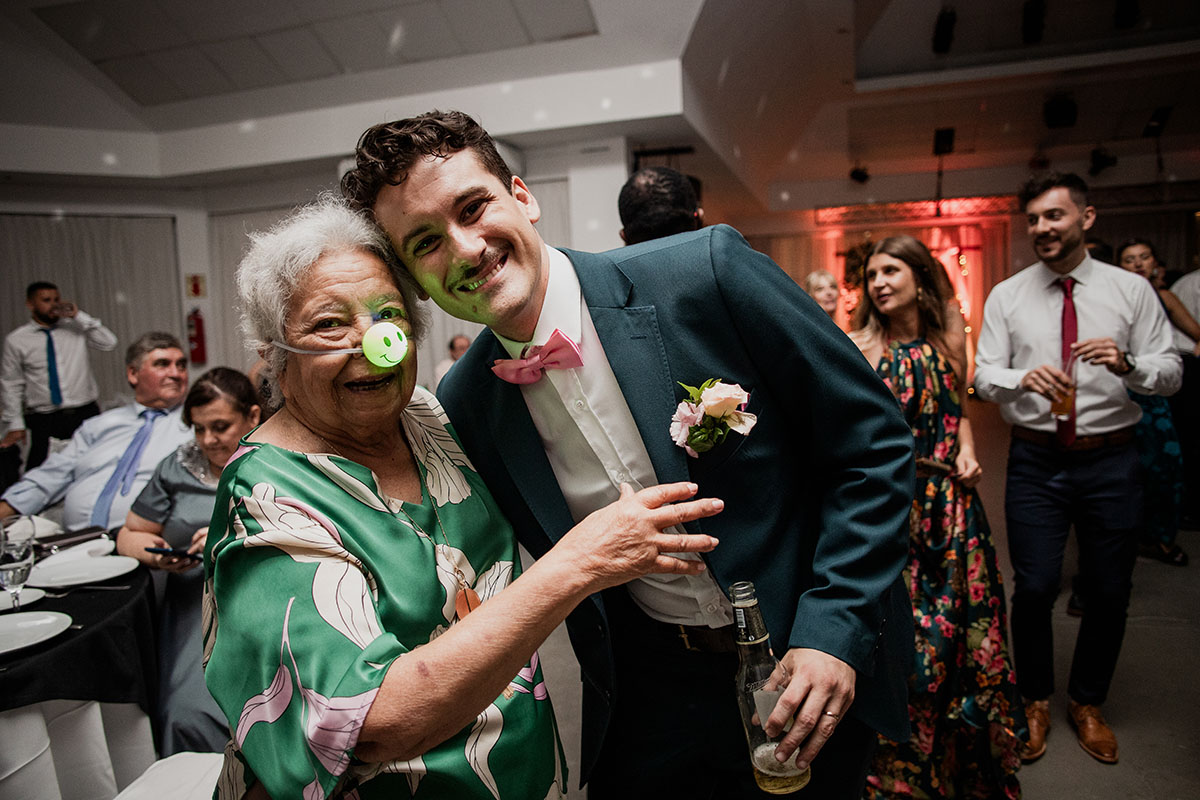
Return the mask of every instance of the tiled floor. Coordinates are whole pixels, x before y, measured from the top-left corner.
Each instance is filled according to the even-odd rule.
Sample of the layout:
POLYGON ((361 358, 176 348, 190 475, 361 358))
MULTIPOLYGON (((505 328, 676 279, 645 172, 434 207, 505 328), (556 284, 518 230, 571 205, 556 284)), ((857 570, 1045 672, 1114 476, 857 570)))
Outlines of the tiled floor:
MULTIPOLYGON (((1065 693, 1061 692, 1051 701, 1052 725, 1046 757, 1022 769, 1020 776, 1025 800, 1198 800, 1200 796, 1200 532, 1183 531, 1178 541, 1194 558, 1192 566, 1179 568, 1139 559, 1134 578, 1135 587, 1123 650, 1105 713, 1121 744, 1119 764, 1101 765, 1079 748, 1067 718, 1065 693)), ((1008 431, 994 406, 972 401, 970 409, 985 477, 980 489, 996 541, 1007 586, 1011 587, 1003 514, 1003 490, 1008 431)), ((568 756, 572 789, 577 785, 579 728, 578 668, 561 628, 541 650, 542 660, 568 756)), ((1067 616, 1065 592, 1055 611, 1056 683, 1064 688, 1079 620, 1067 616)), ((586 793, 575 790, 570 797, 583 799, 586 793)), ((1074 563, 1074 555, 1069 553, 1065 563, 1074 563)))

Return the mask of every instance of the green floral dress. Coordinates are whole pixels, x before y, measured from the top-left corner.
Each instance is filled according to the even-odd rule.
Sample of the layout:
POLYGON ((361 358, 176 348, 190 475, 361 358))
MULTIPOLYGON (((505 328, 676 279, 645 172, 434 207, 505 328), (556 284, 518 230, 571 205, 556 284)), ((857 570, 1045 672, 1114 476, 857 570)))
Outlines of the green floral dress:
POLYGON ((896 396, 914 433, 919 473, 910 520, 909 561, 905 573, 912 599, 916 636, 915 670, 909 681, 909 707, 913 733, 910 741, 899 743, 881 739, 865 792, 868 798, 1019 798, 1019 748, 1027 726, 1007 646, 1005 599, 994 545, 978 495, 953 476, 962 414, 956 376, 943 355, 922 338, 908 343, 891 342, 876 370, 896 396))
POLYGON ((402 762, 364 763, 353 756, 363 721, 393 660, 443 634, 454 622, 459 572, 484 602, 509 584, 520 570, 514 534, 453 436, 441 406, 432 395, 418 388, 400 422, 422 474, 423 494, 420 506, 386 497, 369 470, 340 456, 305 454, 245 441, 223 472, 207 546, 204 614, 206 682, 234 731, 215 798, 240 798, 245 788, 260 780, 275 798, 557 798, 565 791, 565 765, 537 654, 470 726, 422 755, 402 762))

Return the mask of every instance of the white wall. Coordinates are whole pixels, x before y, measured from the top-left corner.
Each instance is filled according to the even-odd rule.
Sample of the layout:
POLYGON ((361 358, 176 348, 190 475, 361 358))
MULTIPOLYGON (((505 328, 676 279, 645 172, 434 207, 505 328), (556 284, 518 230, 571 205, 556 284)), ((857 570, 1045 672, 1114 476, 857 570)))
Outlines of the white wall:
POLYGON ((628 176, 626 140, 622 137, 613 137, 548 148, 525 150, 526 163, 525 178, 533 180, 567 179, 571 241, 550 243, 593 253, 623 246, 619 234, 621 227, 617 206, 617 197, 628 176))

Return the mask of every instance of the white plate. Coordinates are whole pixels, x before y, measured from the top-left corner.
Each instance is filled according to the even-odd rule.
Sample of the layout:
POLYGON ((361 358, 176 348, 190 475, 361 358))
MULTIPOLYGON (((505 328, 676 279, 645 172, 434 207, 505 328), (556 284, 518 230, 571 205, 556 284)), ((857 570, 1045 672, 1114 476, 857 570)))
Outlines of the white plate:
POLYGON ((122 556, 106 556, 97 558, 70 558, 50 564, 50 559, 33 567, 27 585, 41 587, 61 587, 100 582, 133 571, 140 562, 133 558, 122 556))
POLYGON ((53 555, 39 560, 37 564, 41 567, 48 567, 64 561, 88 557, 97 558, 107 556, 115 550, 115 542, 104 538, 79 544, 60 550, 53 555))
MULTIPOLYGON (((21 609, 43 598, 45 594, 43 590, 31 587, 24 587, 20 594, 20 599, 21 609)), ((13 609, 11 594, 6 590, 0 593, 0 611, 7 611, 13 609)))
POLYGON ((20 612, 0 617, 0 654, 27 647, 48 640, 66 630, 72 623, 72 619, 69 615, 58 612, 20 612))
POLYGON ((36 539, 40 539, 64 533, 62 527, 58 524, 46 518, 34 515, 35 516, 28 516, 11 526, 16 530, 28 532, 32 525, 33 534, 36 539))

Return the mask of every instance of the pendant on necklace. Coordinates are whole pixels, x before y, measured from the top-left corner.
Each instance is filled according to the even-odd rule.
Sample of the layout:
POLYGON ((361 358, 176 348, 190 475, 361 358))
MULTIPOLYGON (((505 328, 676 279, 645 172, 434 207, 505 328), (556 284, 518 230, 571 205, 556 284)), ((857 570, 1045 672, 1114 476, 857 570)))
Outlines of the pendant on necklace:
POLYGON ((469 587, 463 586, 458 590, 455 600, 455 608, 457 619, 463 620, 468 613, 481 605, 481 601, 475 590, 469 587))

